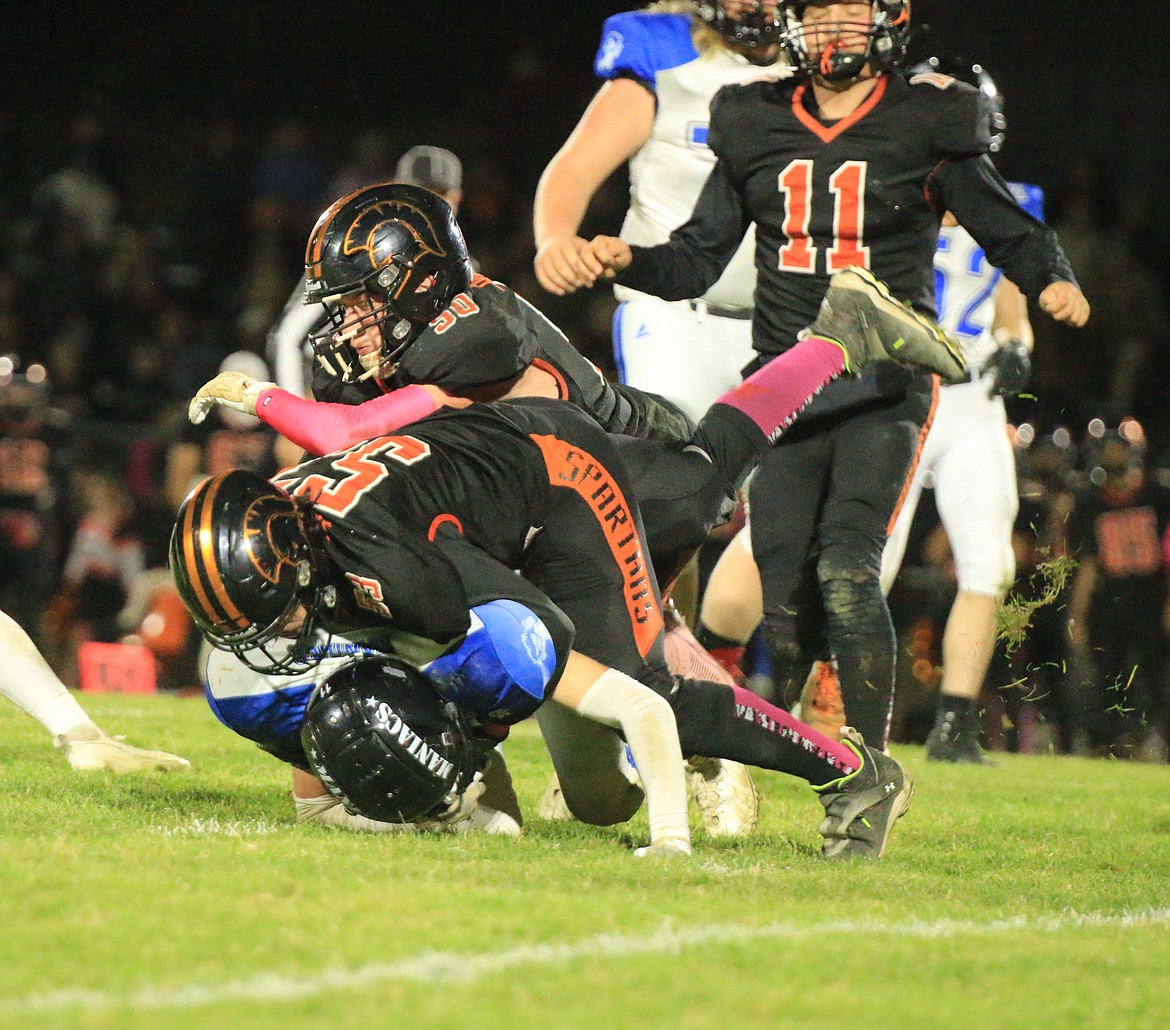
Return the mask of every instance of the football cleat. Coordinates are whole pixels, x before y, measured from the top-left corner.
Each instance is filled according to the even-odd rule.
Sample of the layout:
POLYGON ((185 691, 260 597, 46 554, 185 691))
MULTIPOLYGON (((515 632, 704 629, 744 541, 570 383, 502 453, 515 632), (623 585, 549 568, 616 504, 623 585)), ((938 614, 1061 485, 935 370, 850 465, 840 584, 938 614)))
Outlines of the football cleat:
POLYGON ((967 367, 959 342, 932 321, 895 300, 885 285, 862 267, 849 267, 833 275, 816 319, 800 336, 816 336, 830 339, 841 347, 846 356, 847 371, 856 374, 872 363, 890 360, 938 374, 944 383, 953 384, 967 381, 967 367))
POLYGON ((744 765, 730 760, 692 756, 685 762, 689 794, 698 808, 707 832, 711 837, 736 837, 750 834, 757 826, 759 810, 759 797, 750 773, 744 765))
MULTIPOLYGON (((739 763, 727 760, 692 757, 687 760, 686 769, 689 796, 696 802, 708 835, 723 837, 743 836, 752 832, 758 823, 759 797, 748 769, 739 763)), ((564 799, 557 776, 554 772, 536 808, 537 817, 552 821, 566 821, 574 818, 564 799)), ((631 778, 637 774, 630 768, 631 778)))
POLYGON ((894 758, 866 745, 860 733, 851 727, 842 728, 841 739, 862 760, 862 766, 854 772, 815 789, 827 813, 818 830, 824 838, 821 855, 828 860, 877 859, 884 854, 892 827, 908 808, 913 792, 913 780, 894 758))
POLYGON ((468 816, 442 827, 442 831, 458 833, 476 832, 492 835, 499 835, 511 837, 521 836, 522 829, 520 823, 510 814, 479 804, 468 816))
POLYGON ((80 771, 94 771, 131 772, 155 770, 170 771, 190 768, 189 760, 163 751, 141 749, 126 743, 121 737, 110 737, 94 724, 83 724, 54 737, 54 745, 63 752, 71 767, 80 771))
POLYGON ((801 694, 799 710, 799 718, 813 729, 835 740, 840 740, 840 733, 845 724, 845 712, 840 690, 840 685, 834 661, 818 661, 814 662, 801 694))
POLYGON ((964 764, 996 765, 996 763, 985 756, 978 742, 980 731, 977 713, 973 710, 965 716, 951 709, 941 709, 938 714, 935 723, 926 740, 926 756, 928 760, 964 764))
POLYGON ((689 841, 675 838, 669 838, 662 841, 646 846, 635 849, 634 856, 640 858, 656 858, 670 860, 691 856, 692 850, 689 841))

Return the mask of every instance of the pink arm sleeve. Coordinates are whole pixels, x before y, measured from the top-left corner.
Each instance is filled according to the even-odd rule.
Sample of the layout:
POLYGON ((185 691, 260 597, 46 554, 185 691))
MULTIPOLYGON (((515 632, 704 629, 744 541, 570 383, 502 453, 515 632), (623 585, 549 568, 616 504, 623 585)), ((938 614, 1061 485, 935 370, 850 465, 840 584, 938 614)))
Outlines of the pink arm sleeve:
POLYGON ((294 443, 316 456, 347 448, 359 442, 392 432, 437 410, 439 405, 421 386, 411 385, 357 405, 310 401, 276 387, 263 390, 257 399, 256 415, 294 443))

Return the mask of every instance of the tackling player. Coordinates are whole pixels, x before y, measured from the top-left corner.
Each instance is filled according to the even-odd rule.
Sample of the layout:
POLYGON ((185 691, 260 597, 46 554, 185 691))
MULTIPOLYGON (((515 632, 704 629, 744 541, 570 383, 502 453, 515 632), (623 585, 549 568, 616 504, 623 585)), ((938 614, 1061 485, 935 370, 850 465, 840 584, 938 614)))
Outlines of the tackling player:
MULTIPOLYGON (((710 751, 798 775, 817 786, 828 815, 822 826, 826 858, 879 857, 893 822, 909 802, 910 782, 894 761, 849 736, 843 745, 822 738, 752 694, 709 683, 673 679, 666 674, 656 581, 644 557, 639 512, 614 439, 572 406, 531 398, 437 413, 396 436, 384 437, 283 473, 276 488, 245 472, 228 473, 204 483, 183 503, 172 544, 172 568, 194 619, 216 646, 268 657, 268 672, 314 658, 303 646, 282 657, 265 649, 298 613, 307 612, 297 634, 306 646, 316 626, 363 615, 387 621, 398 632, 452 646, 426 668, 441 692, 489 735, 537 711, 571 809, 589 822, 612 822, 629 818, 641 797, 617 765, 618 737, 603 748, 594 723, 618 729, 629 743, 650 803, 652 847, 689 851, 681 751, 710 751), (553 697, 586 717, 569 722, 545 698, 553 697), (505 652, 515 663, 494 660, 505 652)), ((744 442, 739 410, 718 404, 705 421, 709 447, 739 448, 749 460, 766 441, 744 442)), ((679 479, 707 479, 710 465, 703 455, 629 438, 622 449, 653 448, 679 479)))

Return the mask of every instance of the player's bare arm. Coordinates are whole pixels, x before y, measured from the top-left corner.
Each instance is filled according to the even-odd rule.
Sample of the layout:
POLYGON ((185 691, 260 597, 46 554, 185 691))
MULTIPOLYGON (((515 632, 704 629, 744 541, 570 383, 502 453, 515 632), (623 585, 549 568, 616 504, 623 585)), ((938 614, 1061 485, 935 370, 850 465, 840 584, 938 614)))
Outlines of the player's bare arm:
POLYGON ((643 84, 623 77, 603 84, 563 147, 558 151, 541 176, 534 202, 534 232, 538 251, 533 265, 542 287, 559 296, 580 286, 581 268, 580 254, 588 242, 577 234, 591 198, 608 177, 642 148, 651 134, 656 104, 653 95, 643 84))

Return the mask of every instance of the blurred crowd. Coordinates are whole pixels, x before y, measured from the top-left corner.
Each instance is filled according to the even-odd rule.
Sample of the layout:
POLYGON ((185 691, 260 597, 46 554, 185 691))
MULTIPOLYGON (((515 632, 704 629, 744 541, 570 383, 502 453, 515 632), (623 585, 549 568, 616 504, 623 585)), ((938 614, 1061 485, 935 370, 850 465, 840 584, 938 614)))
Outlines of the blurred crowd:
MULTIPOLYGON (((518 65, 496 99, 515 127, 507 159, 483 150, 483 119, 474 142, 452 130, 439 138, 406 137, 388 126, 338 145, 320 126, 290 117, 257 134, 222 118, 165 132, 119 124, 96 105, 29 146, 38 129, 0 111, 0 607, 27 628, 66 683, 77 685, 76 650, 81 641, 137 638, 155 650, 164 689, 194 688, 196 641, 167 587, 166 549, 175 510, 191 485, 213 468, 242 465, 271 473, 282 459, 270 431, 253 420, 215 417, 197 428, 186 422, 186 404, 199 386, 229 364, 262 376, 268 334, 302 268, 304 242, 320 210, 351 188, 392 178, 398 157, 416 143, 448 145, 465 159, 461 220, 476 264, 547 312, 591 359, 612 375, 609 323, 614 304, 604 290, 556 299, 539 288, 532 273, 531 199, 537 176, 556 145, 556 130, 538 138, 530 69, 518 65), (142 171, 166 165, 165 182, 142 171)), ((1095 311, 1088 329, 1073 332, 1038 318, 1033 389, 1012 403, 1023 506, 1017 535, 1021 577, 1013 598, 1027 626, 1023 639, 1005 649, 989 680, 989 742, 1006 749, 1165 754, 1167 521, 1166 470, 1170 465, 1169 319, 1170 269, 1150 259, 1139 211, 1115 190, 1103 169, 1085 163, 1049 188, 1049 213, 1095 311), (1147 541, 1095 550, 1095 581, 1077 601, 1078 574, 1058 559, 1077 558, 1102 515, 1136 508, 1154 513, 1153 528, 1115 518, 1147 541), (1108 623, 1125 624, 1125 639, 1111 639, 1108 623), (1026 604, 1048 591, 1049 604, 1026 604), (1081 619, 1070 633, 1070 607, 1081 619)), ((928 497, 917 517, 914 547, 894 596, 906 667, 899 672, 899 738, 921 739, 926 700, 937 685, 938 638, 954 586, 944 539, 928 497)), ((616 230, 625 207, 624 182, 612 182, 596 197, 583 232, 616 230)))

